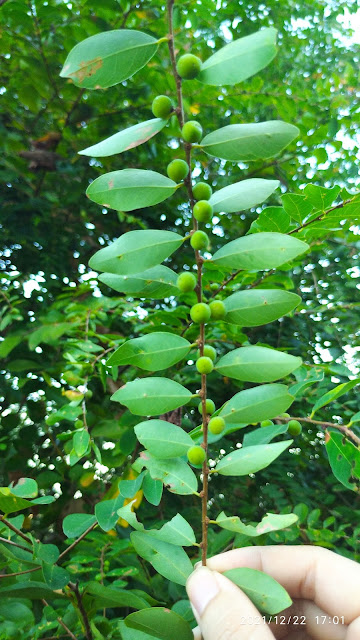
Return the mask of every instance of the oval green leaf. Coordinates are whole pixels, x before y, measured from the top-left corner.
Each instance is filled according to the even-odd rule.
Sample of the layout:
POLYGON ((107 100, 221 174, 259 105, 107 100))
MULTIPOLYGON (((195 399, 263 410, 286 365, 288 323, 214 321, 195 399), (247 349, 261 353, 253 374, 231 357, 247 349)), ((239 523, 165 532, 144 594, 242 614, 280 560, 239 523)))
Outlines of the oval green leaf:
POLYGON ((110 273, 123 275, 136 274, 143 270, 148 269, 157 265, 172 254, 182 243, 184 239, 174 232, 157 230, 136 230, 124 234, 118 239, 108 246, 100 250, 92 256, 89 262, 89 266, 96 271, 106 271, 110 273))
POLYGON ((263 445, 257 445, 239 449, 236 450, 227 455, 219 461, 214 470, 221 475, 230 476, 241 476, 256 472, 267 467, 293 443, 293 440, 263 445))
POLYGON ((164 332, 154 332, 141 337, 126 341, 110 357, 107 362, 108 366, 121 365, 134 365, 148 371, 157 371, 165 369, 180 361, 187 355, 191 348, 191 344, 185 339, 172 333, 164 332))
POLYGON ((173 611, 160 607, 154 607, 133 613, 127 616, 124 621, 127 626, 149 635, 160 640, 169 640, 169 638, 175 638, 178 640, 193 640, 193 634, 190 625, 179 615, 173 611))
POLYGON ((276 54, 276 40, 277 30, 272 27, 269 27, 245 37, 239 39, 226 45, 203 63, 197 79, 205 84, 218 86, 229 85, 234 85, 243 81, 257 73, 269 64, 276 54))
POLYGON ((74 435, 73 440, 73 445, 75 452, 78 457, 82 457, 86 452, 90 443, 90 437, 89 432, 85 429, 77 431, 74 435))
POLYGON ((154 480, 161 480, 164 485, 170 492, 182 495, 187 495, 194 494, 197 490, 198 483, 195 474, 188 464, 180 458, 160 459, 156 458, 146 451, 141 453, 140 458, 142 465, 146 467, 154 480))
POLYGON ((180 427, 168 422, 161 420, 151 420, 142 422, 135 426, 135 432, 137 437, 140 442, 154 457, 162 459, 186 455, 187 451, 193 444, 192 438, 180 427))
POLYGON ((228 186, 214 193, 210 198, 210 202, 213 207, 213 212, 218 213, 222 212, 229 213, 236 212, 251 208, 265 201, 275 190, 280 184, 278 180, 267 180, 259 178, 252 178, 228 186))
POLYGON ((250 568, 238 568, 225 571, 224 575, 238 586, 246 594, 261 613, 266 614, 274 615, 287 608, 292 604, 292 600, 284 588, 280 584, 267 574, 250 568))
POLYGON ((287 424, 283 423, 284 424, 276 424, 271 426, 263 427, 258 428, 247 433, 245 435, 242 443, 244 447, 263 444, 267 444, 277 436, 287 432, 287 424))
POLYGON ((135 125, 121 131, 98 143, 78 152, 81 155, 93 157, 105 157, 124 152, 140 145, 146 142, 163 129, 167 122, 167 120, 156 118, 135 125))
POLYGON ((244 524, 238 516, 226 516, 225 512, 221 512, 215 522, 222 528, 251 537, 256 537, 263 534, 283 529, 292 525, 298 520, 298 516, 294 514, 277 514, 267 513, 262 519, 260 523, 255 526, 244 524))
POLYGON ((191 562, 183 548, 171 544, 154 538, 146 533, 135 531, 130 534, 131 541, 137 553, 146 560, 150 562, 156 571, 166 578, 178 584, 185 585, 187 579, 193 569, 191 562))
POLYGON ((208 155, 235 162, 244 162, 270 158, 277 155, 299 135, 299 129, 293 125, 277 120, 257 123, 229 125, 213 132, 207 135, 201 142, 201 146, 208 155))
POLYGON ((280 384, 266 384, 241 391, 233 396, 222 408, 219 415, 225 419, 227 423, 255 423, 266 419, 270 419, 286 411, 293 402, 294 398, 288 391, 287 386, 280 384))
POLYGON ((76 86, 91 89, 102 89, 113 86, 131 77, 151 59, 157 50, 157 40, 142 32, 135 30, 122 29, 103 32, 87 38, 78 44, 72 49, 67 57, 62 70, 59 76, 71 78, 76 86))
POLYGON ((293 259, 307 250, 309 245, 295 237, 284 234, 273 232, 261 232, 241 237, 228 243, 216 252, 212 258, 212 262, 218 266, 236 270, 241 269, 253 270, 272 269, 277 267, 293 259))
POLYGON ((296 294, 278 289, 251 289, 237 292, 224 300, 226 311, 225 321, 245 327, 256 326, 260 326, 273 321, 283 316, 291 311, 301 302, 301 298, 296 294))
POLYGON ((101 274, 98 279, 111 288, 118 292, 125 293, 133 297, 138 297, 150 299, 161 299, 175 295, 179 293, 177 285, 177 274, 166 266, 162 265, 158 265, 147 270, 141 273, 137 273, 130 276, 108 273, 101 274))
POLYGON ((101 175, 90 184, 86 191, 86 195, 93 201, 105 207, 123 211, 129 211, 155 205, 165 200, 173 194, 177 187, 176 183, 165 176, 154 171, 138 169, 123 169, 125 170, 115 171, 101 175))
POLYGON ((77 538, 96 522, 96 519, 94 515, 81 513, 77 514, 71 514, 65 517, 62 525, 64 534, 68 538, 77 538))
POLYGON ((163 485, 162 481, 153 479, 147 471, 143 483, 142 487, 144 494, 145 499, 151 504, 155 506, 158 506, 161 500, 163 491, 163 485))
POLYGON ((180 384, 173 380, 161 377, 150 377, 135 380, 126 384, 111 396, 111 400, 117 401, 128 407, 129 410, 136 415, 149 416, 156 415, 160 415, 184 405, 193 397, 192 393, 180 384))
POLYGON ((354 444, 344 438, 343 434, 331 431, 328 439, 326 443, 326 448, 328 455, 331 468, 336 479, 346 487, 351 490, 359 492, 360 468, 360 451, 354 444))
POLYGON ((302 359, 277 350, 258 346, 248 346, 239 348, 229 352, 216 363, 215 368, 221 374, 237 380, 252 382, 271 382, 288 375, 302 364, 302 359))

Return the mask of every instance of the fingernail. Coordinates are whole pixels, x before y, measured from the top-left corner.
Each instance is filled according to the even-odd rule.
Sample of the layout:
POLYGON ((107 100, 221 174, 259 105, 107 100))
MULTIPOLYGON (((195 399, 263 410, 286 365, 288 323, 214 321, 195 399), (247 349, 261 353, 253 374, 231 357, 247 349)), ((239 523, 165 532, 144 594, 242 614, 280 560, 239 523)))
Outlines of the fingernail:
POLYGON ((206 567, 200 567, 194 571, 189 578, 186 585, 187 592, 192 605, 195 616, 198 622, 208 604, 219 592, 219 588, 213 572, 206 567))

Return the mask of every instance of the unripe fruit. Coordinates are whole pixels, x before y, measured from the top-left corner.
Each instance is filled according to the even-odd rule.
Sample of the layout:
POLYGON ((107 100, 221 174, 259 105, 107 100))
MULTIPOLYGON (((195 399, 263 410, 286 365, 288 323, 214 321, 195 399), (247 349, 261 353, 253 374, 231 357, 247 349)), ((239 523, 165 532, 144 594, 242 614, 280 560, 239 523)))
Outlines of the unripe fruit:
POLYGON ((151 107, 153 115, 157 118, 161 118, 165 119, 170 115, 173 110, 172 100, 168 96, 162 95, 158 95, 160 96, 155 97, 152 103, 152 107, 151 107))
POLYGON ((265 420, 261 422, 260 423, 260 427, 264 427, 273 426, 274 424, 271 420, 267 419, 268 420, 265 420))
POLYGON ((78 419, 77 419, 74 424, 74 425, 75 428, 79 428, 83 427, 84 424, 82 420, 78 419))
POLYGON ((218 416, 216 416, 209 421, 208 428, 210 432, 214 435, 218 435, 218 434, 222 433, 225 428, 225 421, 222 417, 218 416))
POLYGON ((202 127, 199 122, 195 121, 188 121, 183 125, 181 132, 182 137, 185 142, 192 143, 197 143, 201 140, 203 133, 202 127))
POLYGON ((212 190, 211 186, 206 183, 202 182, 198 182, 200 183, 195 184, 192 188, 193 195, 196 200, 209 200, 212 194, 212 190))
POLYGON ((214 301, 209 304, 211 312, 211 317, 215 320, 223 319, 225 317, 226 313, 226 309, 224 303, 221 301, 214 301))
POLYGON ((204 232, 199 230, 193 233, 191 237, 190 242, 191 245, 194 250, 200 250, 205 249, 208 247, 209 241, 208 235, 204 232))
POLYGON ((281 414, 280 413, 279 418, 290 418, 290 414, 285 412, 281 414))
POLYGON ((183 54, 178 60, 176 65, 176 69, 180 77, 184 79, 193 79, 197 76, 200 71, 201 65, 201 60, 196 56, 192 54, 183 54))
POLYGON ((213 292, 214 291, 218 290, 220 285, 217 283, 212 283, 210 284, 210 288, 213 292))
POLYGON ((194 206, 193 210, 193 214, 196 220, 203 222, 209 222, 212 218, 213 208, 211 204, 206 200, 199 200, 194 206))
POLYGON ((205 303, 198 303, 194 304, 190 310, 190 316, 193 322, 200 324, 205 323, 210 319, 211 313, 209 306, 205 303))
POLYGON ((93 392, 91 390, 87 390, 85 394, 85 398, 88 398, 89 399, 93 397, 93 392))
POLYGON ((194 290, 196 286, 197 280, 194 274, 189 272, 183 272, 178 276, 177 281, 177 285, 181 292, 186 293, 194 290))
POLYGON ((189 172, 189 166, 184 160, 180 159, 175 159, 168 164, 167 169, 167 174, 169 178, 176 182, 180 182, 185 179, 189 172))
POLYGON ((290 420, 288 423, 288 432, 291 436, 295 436, 299 435, 302 431, 302 427, 300 423, 296 420, 290 420))
MULTIPOLYGON (((215 404, 210 398, 206 399, 206 414, 209 415, 213 414, 215 410, 215 404)), ((202 415, 202 402, 200 402, 198 406, 198 410, 201 415, 202 415)))
MULTIPOLYGON (((204 345, 203 351, 203 355, 208 357, 215 361, 216 357, 216 351, 213 346, 208 345, 204 345)), ((200 350, 198 350, 197 353, 197 358, 201 357, 200 356, 200 350)))
POLYGON ((188 460, 191 464, 198 465, 202 464, 204 461, 206 457, 206 455, 205 450, 200 446, 197 445, 190 447, 188 451, 187 452, 187 456, 188 460))
POLYGON ((212 359, 208 357, 204 356, 201 356, 196 362, 196 368, 199 373, 204 374, 210 374, 214 367, 212 359))

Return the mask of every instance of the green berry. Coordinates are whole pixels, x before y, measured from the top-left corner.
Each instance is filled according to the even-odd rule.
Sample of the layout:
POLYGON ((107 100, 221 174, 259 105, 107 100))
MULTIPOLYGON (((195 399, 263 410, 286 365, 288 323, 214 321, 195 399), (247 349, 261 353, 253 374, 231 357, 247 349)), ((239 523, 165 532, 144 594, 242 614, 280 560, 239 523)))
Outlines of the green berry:
POLYGON ((217 283, 212 283, 210 284, 210 288, 213 292, 214 291, 218 290, 220 285, 217 283))
POLYGON ((212 194, 212 190, 211 186, 204 182, 200 182, 196 184, 192 187, 192 189, 193 195, 196 200, 209 200, 212 194))
POLYGON ((88 398, 89 399, 93 397, 93 392, 91 390, 87 390, 85 394, 85 398, 88 398))
POLYGON ((183 54, 178 60, 176 66, 177 71, 180 77, 184 79, 193 79, 199 74, 201 66, 201 60, 196 56, 192 54, 183 54))
POLYGON ((167 174, 169 178, 178 183, 185 179, 189 172, 189 166, 184 160, 180 159, 175 159, 168 164, 167 169, 167 174))
POLYGON ((209 306, 205 303, 198 303, 193 305, 190 311, 190 316, 193 322, 201 324, 208 322, 211 316, 211 312, 209 306))
POLYGON ((290 418, 290 414, 288 413, 283 413, 279 415, 279 418, 284 418, 282 419, 290 418))
POLYGON ((196 143, 200 142, 201 138, 202 138, 203 132, 201 125, 196 121, 188 121, 183 125, 181 132, 182 137, 185 142, 192 143, 196 143))
POLYGON ((288 423, 288 432, 291 436, 295 436, 299 435, 302 431, 302 427, 300 423, 296 420, 290 420, 288 423))
POLYGON ((173 111, 173 107, 171 99, 167 96, 163 95, 158 95, 160 96, 155 97, 152 103, 152 107, 151 107, 153 115, 157 118, 161 118, 164 119, 168 117, 171 113, 173 111))
POLYGON ((211 373, 214 367, 212 359, 208 357, 204 356, 201 356, 196 362, 196 367, 198 372, 202 374, 207 374, 211 373))
POLYGON ((215 417, 211 419, 210 420, 208 426, 209 431, 214 435, 218 435, 218 434, 222 433, 225 428, 225 421, 222 417, 218 416, 215 417))
POLYGON ((194 274, 190 272, 183 272, 178 276, 177 281, 177 285, 181 292, 186 293, 194 290, 196 286, 197 280, 194 274))
MULTIPOLYGON (((210 398, 206 399, 206 413, 207 415, 211 415, 214 413, 215 409, 215 404, 210 398)), ((198 406, 198 410, 201 415, 202 415, 202 402, 200 402, 198 406)))
POLYGON ((225 317, 226 313, 226 309, 224 303, 221 301, 214 301, 209 304, 211 312, 211 317, 215 320, 223 319, 225 317))
POLYGON ((193 210, 193 214, 196 220, 203 222, 209 222, 212 218, 213 208, 211 204, 206 200, 199 200, 194 206, 193 210))
MULTIPOLYGON (((203 355, 208 357, 215 361, 216 357, 217 354, 215 348, 209 345, 204 345, 203 351, 203 355)), ((201 357, 200 356, 200 350, 197 350, 197 358, 201 357)))
POLYGON ((205 232, 198 230, 193 233, 191 237, 190 242, 191 245, 194 250, 200 250, 205 249, 207 248, 209 244, 209 240, 208 236, 205 232))
POLYGON ((187 457, 189 462, 194 465, 199 465, 203 463, 206 457, 206 455, 205 451, 201 446, 195 445, 191 447, 190 447, 188 451, 187 452, 187 457))
POLYGON ((267 419, 268 420, 265 420, 261 422, 260 423, 260 427, 264 427, 273 426, 274 424, 271 420, 267 419))
POLYGON ((77 429, 83 427, 84 424, 82 420, 78 419, 77 419, 74 424, 74 427, 77 429))

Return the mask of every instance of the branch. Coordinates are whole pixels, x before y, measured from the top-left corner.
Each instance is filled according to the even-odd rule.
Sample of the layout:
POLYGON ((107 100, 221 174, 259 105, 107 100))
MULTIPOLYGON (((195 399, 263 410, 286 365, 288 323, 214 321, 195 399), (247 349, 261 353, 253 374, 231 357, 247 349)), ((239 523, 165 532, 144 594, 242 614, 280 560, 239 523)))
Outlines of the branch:
POLYGON ((37 571, 41 569, 41 567, 36 567, 27 570, 13 573, 5 574, 0 574, 0 578, 5 578, 14 577, 26 574, 37 571))
MULTIPOLYGON (((59 623, 64 629, 70 637, 73 640, 77 640, 76 636, 75 636, 63 621, 60 617, 57 617, 57 620, 59 623)), ((50 606, 46 600, 44 599, 42 599, 42 603, 46 606, 50 606)))
POLYGON ((342 208, 347 204, 351 203, 353 199, 349 199, 345 201, 344 201, 339 204, 332 207, 326 211, 322 211, 319 215, 312 219, 307 222, 306 222, 295 229, 291 230, 287 235, 290 235, 298 232, 315 222, 322 219, 329 213, 334 210, 340 209, 342 208))
POLYGON ((32 550, 12 541, 12 540, 1 537, 0 538, 0 542, 6 543, 26 551, 30 553, 32 553, 32 550))
POLYGON ((93 635, 91 630, 87 613, 83 605, 82 598, 78 587, 78 583, 69 582, 69 588, 74 592, 78 605, 79 610, 83 619, 85 630, 86 640, 93 640, 93 635))
POLYGON ((82 540, 96 527, 98 523, 96 522, 95 522, 76 540, 66 549, 61 553, 59 557, 57 563, 61 560, 82 540))
POLYGON ((1 521, 10 529, 15 533, 20 536, 23 540, 32 545, 32 542, 30 538, 29 538, 13 525, 7 520, 6 520, 4 516, 0 515, 0 521, 1 521))
POLYGON ((351 430, 345 425, 341 425, 334 423, 325 421, 310 419, 312 418, 300 417, 295 417, 285 418, 278 417, 274 418, 279 422, 287 422, 290 420, 296 420, 300 422, 304 422, 306 423, 318 425, 323 428, 332 427, 340 431, 345 435, 351 439, 356 443, 359 448, 360 446, 360 438, 351 430))

